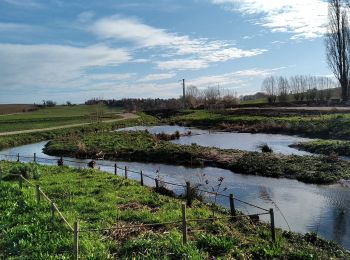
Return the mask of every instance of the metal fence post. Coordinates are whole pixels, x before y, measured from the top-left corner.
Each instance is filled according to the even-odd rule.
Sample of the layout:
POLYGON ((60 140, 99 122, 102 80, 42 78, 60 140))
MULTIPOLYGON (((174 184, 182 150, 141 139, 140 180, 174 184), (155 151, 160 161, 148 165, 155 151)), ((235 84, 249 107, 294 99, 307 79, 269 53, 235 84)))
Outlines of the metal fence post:
POLYGON ((40 186, 37 184, 36 183, 35 189, 36 199, 37 203, 40 203, 40 186))
POLYGON ((20 162, 20 156, 18 152, 17 155, 17 162, 20 162))
POLYGON ((229 198, 230 204, 230 213, 231 217, 235 217, 236 215, 235 209, 234 198, 233 194, 230 194, 229 198))
POLYGON ((191 186, 190 182, 186 182, 186 202, 188 207, 190 207, 192 204, 192 197, 191 186))
POLYGON ((184 202, 182 205, 182 226, 183 240, 183 244, 186 244, 187 242, 187 230, 186 213, 186 205, 184 202))
POLYGON ((141 181, 141 186, 144 186, 143 173, 142 169, 140 172, 140 176, 141 180, 140 183, 141 181))
POLYGON ((36 153, 34 153, 34 162, 36 162, 36 153))
POLYGON ((128 173, 127 166, 125 166, 125 179, 128 179, 128 173))
POLYGON ((271 230, 272 242, 275 242, 276 240, 275 226, 274 217, 274 212, 272 208, 271 207, 269 211, 270 215, 270 226, 271 230))
POLYGON ((156 189, 159 189, 159 180, 157 179, 155 179, 156 189))
POLYGON ((74 260, 78 260, 79 258, 79 223, 80 222, 76 221, 74 223, 74 246, 73 250, 74 256, 74 260))
POLYGON ((117 163, 115 163, 114 166, 114 174, 117 175, 117 163))

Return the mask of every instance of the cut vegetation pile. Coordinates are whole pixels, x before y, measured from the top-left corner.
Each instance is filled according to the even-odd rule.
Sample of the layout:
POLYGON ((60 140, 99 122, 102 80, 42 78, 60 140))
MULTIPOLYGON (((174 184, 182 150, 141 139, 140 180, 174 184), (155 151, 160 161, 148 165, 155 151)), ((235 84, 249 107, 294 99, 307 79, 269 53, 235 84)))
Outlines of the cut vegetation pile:
MULTIPOLYGON (((324 241, 313 234, 299 235, 294 233, 277 230, 277 240, 275 244, 271 243, 269 226, 261 223, 254 223, 242 216, 238 221, 232 222, 226 219, 197 223, 189 221, 189 244, 182 245, 181 224, 171 225, 162 225, 156 228, 143 226, 125 231, 80 232, 80 256, 84 259, 181 259, 185 258, 194 259, 232 258, 245 259, 275 258, 294 259, 317 258, 328 259, 332 258, 345 259, 350 257, 348 253, 334 243, 324 241)), ((67 219, 71 224, 79 218, 81 230, 117 227, 130 225, 177 221, 181 219, 181 200, 157 194, 152 189, 140 186, 135 182, 93 170, 78 170, 65 167, 59 167, 32 165, 40 173, 38 179, 30 181, 40 185, 45 192, 59 207, 67 219)), ((17 181, 11 181, 8 174, 20 174, 24 165, 17 163, 0 162, 4 179, 0 184, 0 231, 0 258, 9 259, 71 259, 73 236, 56 217, 53 227, 50 221, 50 207, 44 202, 36 203, 33 189, 25 186, 20 191, 17 181)), ((198 201, 194 201, 192 208, 187 209, 187 218, 207 218, 212 216, 212 208, 198 201)), ((216 209, 215 216, 219 218, 228 214, 225 209, 216 209)))

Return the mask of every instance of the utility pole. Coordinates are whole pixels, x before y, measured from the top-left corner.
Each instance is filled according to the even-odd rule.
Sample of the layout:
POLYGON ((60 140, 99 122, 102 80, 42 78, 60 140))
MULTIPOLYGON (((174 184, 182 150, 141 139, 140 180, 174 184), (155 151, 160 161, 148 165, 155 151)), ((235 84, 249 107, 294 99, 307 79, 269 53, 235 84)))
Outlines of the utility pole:
POLYGON ((185 88, 185 79, 182 80, 183 86, 183 109, 186 109, 186 103, 185 88))

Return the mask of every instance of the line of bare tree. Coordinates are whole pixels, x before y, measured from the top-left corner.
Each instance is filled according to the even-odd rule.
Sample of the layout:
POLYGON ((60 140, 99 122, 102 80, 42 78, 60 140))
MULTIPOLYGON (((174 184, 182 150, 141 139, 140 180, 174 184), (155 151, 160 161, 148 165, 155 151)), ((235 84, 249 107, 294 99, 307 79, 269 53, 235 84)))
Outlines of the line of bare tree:
POLYGON ((219 87, 209 87, 202 90, 193 85, 186 88, 186 108, 197 108, 216 109, 225 108, 233 106, 238 104, 239 102, 236 91, 219 87))
POLYGON ((281 76, 276 77, 274 76, 270 76, 264 79, 262 83, 262 90, 266 93, 269 103, 281 102, 298 101, 307 101, 311 102, 318 101, 327 101, 331 99, 334 92, 336 92, 333 90, 339 86, 335 81, 328 77, 309 76, 301 75, 296 75, 289 78, 281 76))

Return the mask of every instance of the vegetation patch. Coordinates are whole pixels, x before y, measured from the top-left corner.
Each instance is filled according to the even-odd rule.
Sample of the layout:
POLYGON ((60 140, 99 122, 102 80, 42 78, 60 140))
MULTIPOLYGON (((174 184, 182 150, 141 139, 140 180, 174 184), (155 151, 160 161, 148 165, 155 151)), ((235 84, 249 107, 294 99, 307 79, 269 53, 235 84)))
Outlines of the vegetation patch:
POLYGON ((341 156, 350 156, 350 142, 348 141, 332 140, 316 140, 314 141, 304 142, 296 144, 291 145, 291 147, 293 147, 313 153, 315 153, 327 155, 334 157, 341 156))
POLYGON ((95 158, 102 153, 105 159, 116 160, 125 160, 147 162, 153 162, 173 164, 188 166, 213 166, 231 170, 238 173, 247 174, 258 175, 270 177, 285 177, 300 180, 304 182, 315 183, 333 183, 341 179, 346 179, 350 178, 350 174, 349 163, 324 157, 308 156, 285 156, 271 153, 245 152, 237 150, 229 150, 204 147, 196 145, 180 145, 165 141, 159 139, 145 131, 131 132, 105 132, 97 134, 87 134, 83 136, 66 136, 62 135, 49 142, 45 147, 44 152, 51 155, 76 157, 83 158, 95 158))
POLYGON ((310 114, 300 115, 280 114, 275 111, 271 114, 262 112, 247 113, 245 110, 242 114, 228 111, 221 111, 213 112, 205 110, 196 110, 180 116, 176 116, 168 119, 170 122, 189 126, 193 126, 203 128, 208 128, 217 130, 259 133, 278 133, 293 134, 308 137, 317 138, 350 140, 350 113, 338 114, 310 114))
POLYGON ((142 113, 138 113, 139 118, 129 119, 108 123, 96 123, 84 126, 71 128, 62 129, 47 131, 32 133, 20 134, 12 135, 0 136, 0 150, 7 148, 38 142, 43 141, 49 140, 62 135, 67 136, 76 136, 80 137, 86 134, 91 133, 95 133, 108 132, 120 128, 138 125, 150 125, 155 124, 159 121, 157 119, 151 116, 146 115, 142 113))
MULTIPOLYGON (((350 257, 349 253, 332 242, 328 242, 316 237, 277 230, 277 242, 272 245, 270 241, 269 226, 262 223, 253 223, 243 215, 238 221, 232 222, 222 217, 229 213, 224 208, 214 213, 220 219, 210 222, 189 222, 189 243, 184 245, 182 241, 181 224, 165 225, 155 228, 143 227, 120 231, 103 231, 103 229, 142 224, 171 222, 181 220, 181 200, 161 195, 154 192, 151 188, 143 187, 134 181, 128 180, 112 175, 93 170, 80 170, 66 167, 46 166, 37 165, 42 174, 39 179, 31 181, 35 184, 39 184, 44 192, 57 204, 70 224, 79 219, 81 230, 92 229, 102 229, 95 232, 81 232, 79 236, 80 242, 80 256, 84 259, 184 259, 210 259, 214 257, 229 259, 240 258, 247 259, 268 258, 272 256, 276 258, 293 259, 297 256, 310 256, 329 259, 345 259, 350 257), (157 207, 157 211, 150 211, 151 206, 157 207)), ((53 226, 50 220, 50 205, 43 200, 37 205, 33 188, 24 185, 20 191, 17 181, 0 181, 0 228, 0 258, 9 259, 72 259, 73 233, 68 231, 64 224, 56 217, 53 226)), ((213 209, 195 199, 192 207, 187 209, 187 218, 211 218, 213 209)), ((20 163, 0 162, 1 169, 5 177, 19 167, 20 163)))

